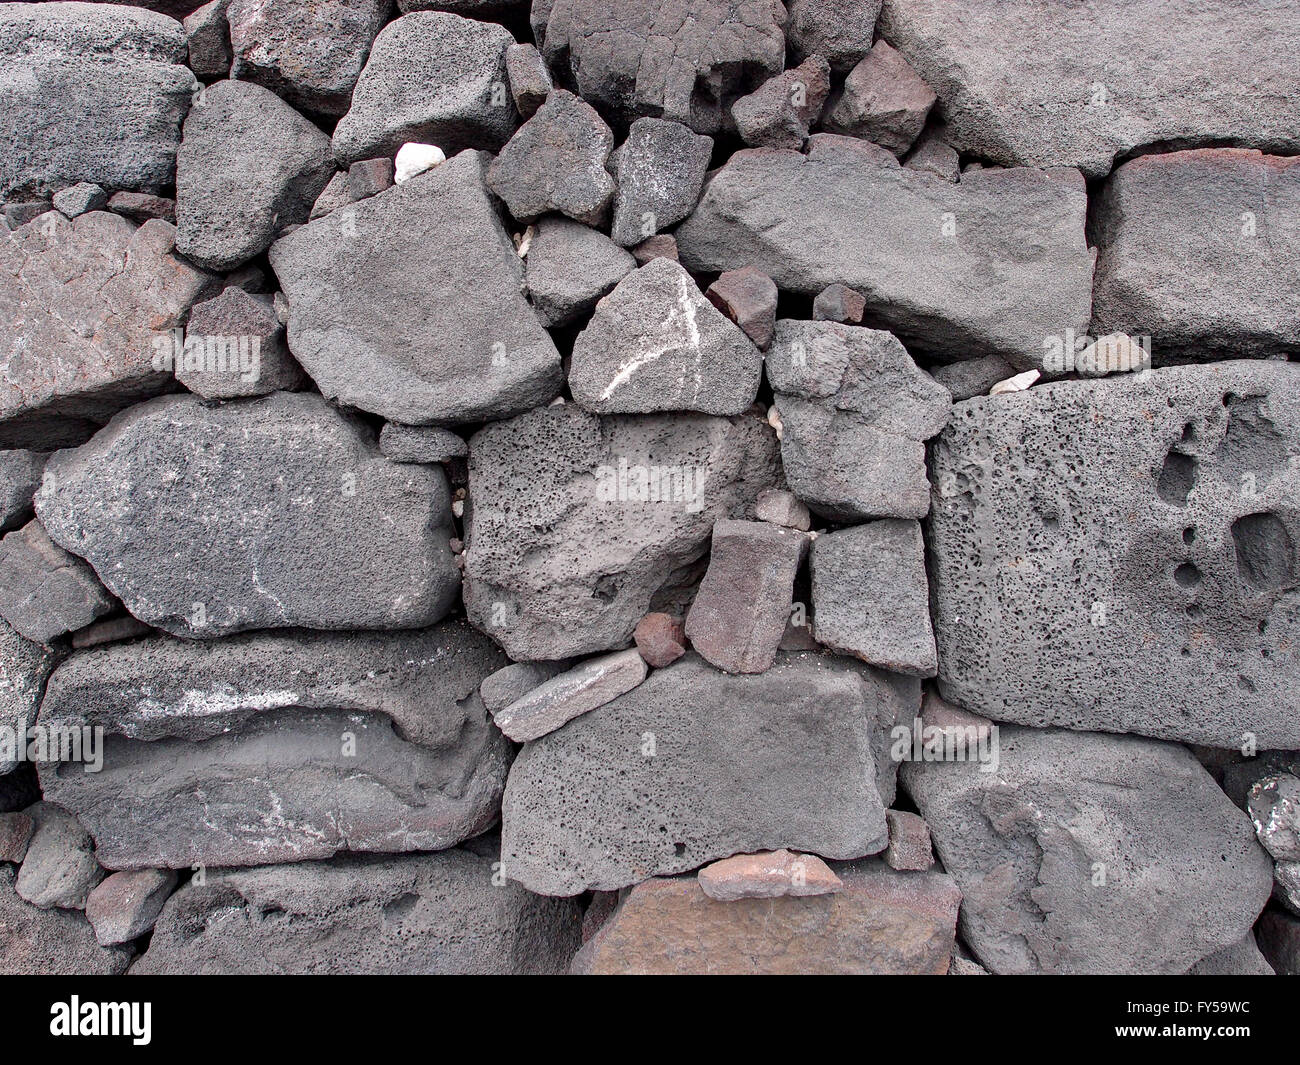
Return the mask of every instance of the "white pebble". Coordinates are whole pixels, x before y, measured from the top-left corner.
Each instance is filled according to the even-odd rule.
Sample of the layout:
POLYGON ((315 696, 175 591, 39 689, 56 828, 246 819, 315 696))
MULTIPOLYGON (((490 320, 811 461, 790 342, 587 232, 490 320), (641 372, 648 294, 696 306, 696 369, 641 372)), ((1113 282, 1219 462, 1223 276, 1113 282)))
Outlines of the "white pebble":
POLYGON ((993 385, 988 394, 996 395, 1026 390, 1031 385, 1040 378, 1040 371, 1035 369, 1023 372, 993 385))
POLYGON ((403 145, 396 155, 395 168, 395 183, 400 184, 443 163, 447 157, 438 146, 411 142, 403 145))

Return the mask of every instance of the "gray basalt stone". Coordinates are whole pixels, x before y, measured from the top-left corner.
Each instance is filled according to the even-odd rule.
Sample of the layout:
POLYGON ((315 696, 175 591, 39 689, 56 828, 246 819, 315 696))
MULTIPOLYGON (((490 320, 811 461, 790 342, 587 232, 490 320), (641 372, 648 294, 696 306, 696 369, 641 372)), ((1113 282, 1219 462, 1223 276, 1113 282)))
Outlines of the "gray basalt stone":
POLYGON ((825 126, 830 131, 865 138, 899 155, 909 150, 921 132, 936 96, 931 88, 887 42, 880 39, 846 77, 843 89, 827 116, 825 126))
POLYGON ((0 198, 9 199, 16 193, 47 194, 80 181, 94 182, 104 187, 157 190, 171 183, 181 125, 199 83, 184 65, 187 44, 180 24, 171 18, 136 7, 85 3, 6 3, 0 6, 0 64, 5 70, 5 103, 0 113, 0 198))
POLYGON ((1258 948, 1253 932, 1248 932, 1240 941, 1223 948, 1204 958, 1189 969, 1187 975, 1227 976, 1276 975, 1258 948))
POLYGON ((487 830, 496 818, 509 759, 508 744, 491 724, 477 693, 479 683, 505 660, 491 642, 461 621, 412 632, 343 634, 303 632, 239 637, 212 643, 159 639, 93 649, 74 656, 51 679, 38 722, 48 728, 103 728, 104 756, 100 773, 41 765, 45 796, 74 812, 94 837, 101 862, 114 869, 266 864, 324 858, 343 851, 440 850, 487 830))
POLYGON ((263 85, 305 111, 333 116, 343 115, 348 109, 354 85, 360 75, 372 45, 391 8, 388 0, 239 0, 230 0, 227 15, 233 58, 230 77, 263 85))
POLYGON ((813 634, 820 643, 894 672, 930 677, 937 671, 935 643, 930 618, 923 541, 919 522, 891 519, 822 534, 814 542, 811 557, 813 612, 813 634))
POLYGON ((1275 972, 1280 975, 1300 975, 1300 918, 1277 910, 1270 910, 1263 915, 1257 929, 1256 936, 1259 948, 1275 972))
POLYGON ((875 27, 881 8, 880 0, 791 0, 786 4, 789 14, 787 33, 791 57, 796 63, 814 55, 825 56, 836 73, 846 73, 870 51, 873 44, 875 27))
POLYGON ((16 870, 0 862, 0 975, 63 976, 117 975, 125 972, 132 956, 126 949, 100 947, 85 916, 80 912, 62 909, 43 910, 22 901, 15 889, 16 870))
POLYGON ((892 154, 868 142, 826 134, 813 135, 807 155, 772 148, 738 151, 707 183, 698 208, 675 232, 681 263, 694 272, 722 271, 749 264, 768 273, 782 290, 814 294, 836 282, 860 291, 872 316, 908 343, 944 362, 998 352, 1025 369, 1041 365, 1046 337, 1063 335, 1068 327, 1085 334, 1090 316, 1093 257, 1085 241, 1086 188, 1076 171, 1052 172, 1023 168, 968 174, 957 186, 927 171, 903 168, 892 154))
POLYGON ((114 600, 87 563, 54 544, 39 521, 33 520, 21 529, 7 534, 0 541, 0 615, 23 636, 30 640, 47 645, 60 636, 85 626, 114 608, 114 600))
POLYGON ((47 680, 60 655, 20 635, 5 622, 0 619, 0 726, 5 736, 13 737, 13 744, 0 744, 0 775, 7 774, 18 768, 20 752, 26 748, 27 729, 34 723, 47 680))
POLYGON ((503 200, 514 219, 529 223, 547 212, 559 212, 587 225, 602 226, 615 186, 606 164, 614 143, 612 132, 592 106, 565 90, 554 91, 534 114, 512 137, 487 169, 488 186, 503 200))
POLYGON ((981 358, 952 363, 933 368, 930 373, 938 383, 948 389, 956 401, 987 395, 992 386, 1015 375, 1016 369, 1008 362, 999 356, 986 356, 981 358))
POLYGON ((167 388, 171 378, 152 363, 158 343, 168 344, 194 302, 214 292, 218 280, 173 255, 176 229, 157 219, 138 228, 121 216, 95 210, 70 221, 51 211, 0 241, 0 352, 0 446, 48 448, 79 445, 116 411, 167 388))
POLYGON ((102 187, 90 182, 78 182, 54 194, 52 200, 54 208, 70 219, 90 211, 104 208, 108 201, 109 195, 102 187))
POLYGON ((731 102, 784 68, 784 8, 767 0, 669 0, 649 4, 642 0, 554 0, 532 5, 532 26, 541 52, 554 70, 567 65, 581 97, 627 121, 643 115, 681 122, 700 133, 713 134, 724 126, 731 102))
POLYGON ((908 156, 904 165, 908 168, 928 171, 953 183, 959 182, 961 171, 959 154, 935 130, 922 133, 915 146, 908 156))
POLYGON ((284 330, 268 298, 254 296, 231 284, 216 298, 196 304, 191 310, 186 331, 187 348, 179 359, 172 355, 177 380, 188 389, 206 399, 222 399, 264 395, 279 390, 293 390, 303 381, 302 370, 289 354, 284 339, 284 330))
POLYGON ((187 41, 189 66, 199 80, 208 83, 229 78, 233 59, 227 13, 231 0, 212 0, 196 9, 184 18, 183 25, 187 41))
POLYGON ((610 292, 621 279, 637 267, 632 255, 597 230, 565 218, 551 216, 540 220, 526 257, 526 279, 528 292, 537 315, 543 325, 549 327, 572 324, 589 312, 600 298, 610 292))
POLYGON ((896 48, 939 95, 954 147, 1005 165, 1078 166, 1091 177, 1105 176, 1115 159, 1136 148, 1157 143, 1238 143, 1293 152, 1300 148, 1300 116, 1288 102, 1295 90, 1295 66, 1291 59, 1300 43, 1300 14, 1292 5, 1233 0, 1192 10, 1178 0, 1109 0, 1089 7, 1049 8, 1034 0, 884 0, 879 33, 896 48), (1124 63, 1099 62, 1099 57, 1122 56, 1124 63), (1062 77, 1062 70, 1076 71, 1076 77, 1062 77))
POLYGON ((13 450, 0 450, 0 532, 7 532, 24 523, 32 515, 32 503, 35 493, 41 482, 47 455, 36 451, 17 449, 13 450))
POLYGON ((722 520, 714 525, 708 568, 686 618, 685 633, 694 649, 710 664, 729 673, 761 673, 772 666, 791 612, 794 582, 807 548, 808 539, 803 533, 762 521, 722 520))
POLYGON ((767 81, 753 93, 736 101, 731 112, 739 134, 747 145, 801 150, 811 127, 818 121, 830 91, 830 68, 826 58, 814 54, 797 67, 786 71, 767 81))
POLYGON ((394 154, 406 142, 435 144, 449 155, 462 148, 500 149, 509 140, 519 120, 508 90, 505 50, 516 41, 504 27, 442 12, 419 11, 404 15, 385 26, 373 42, 369 58, 353 91, 350 109, 334 129, 334 152, 343 165, 365 158, 394 154))
POLYGON ((791 489, 809 508, 832 520, 853 522, 876 517, 924 517, 930 507, 924 441, 938 433, 947 422, 952 404, 948 392, 917 367, 901 343, 888 332, 825 321, 813 321, 778 320, 774 340, 766 356, 767 376, 773 387, 782 429, 781 444, 784 469, 791 489))
POLYGON ((725 420, 701 415, 596 417, 570 404, 537 410, 481 430, 471 439, 465 563, 465 603, 470 620, 500 643, 514 660, 551 659, 625 647, 641 617, 678 596, 699 578, 714 522, 723 518, 751 516, 755 497, 777 480, 776 447, 769 425, 752 415, 725 420))
POLYGON ((995 771, 975 761, 905 763, 900 779, 930 826, 936 852, 962 891, 962 937, 988 969, 997 974, 1043 973, 1176 974, 1246 935, 1269 897, 1273 873, 1245 815, 1231 804, 1204 769, 1184 747, 1134 737, 1003 726, 995 771))
POLYGON ((1287 773, 1263 778, 1252 786, 1247 796, 1247 808, 1261 843, 1273 858, 1280 863, 1300 862, 1300 779, 1287 773))
POLYGON ((82 910, 93 888, 104 878, 105 873, 96 860, 94 842, 88 832, 67 811, 49 802, 39 802, 24 812, 34 820, 35 828, 16 881, 17 894, 27 902, 41 909, 57 908, 82 910))
POLYGON ((1109 179, 1094 211, 1099 250, 1091 334, 1100 336, 1117 331, 1150 338, 1155 361, 1184 361, 1192 357, 1269 356, 1300 352, 1300 303, 1294 296, 1300 281, 1300 245, 1295 218, 1300 217, 1300 158, 1271 156, 1248 150, 1216 148, 1143 156, 1124 164, 1109 179))
POLYGON ((934 503, 928 533, 940 687, 953 702, 997 720, 1146 735, 1230 748, 1253 736, 1259 749, 1300 747, 1300 708, 1294 652, 1300 637, 1296 503, 1300 472, 1293 460, 1300 447, 1300 368, 1288 363, 1225 362, 1203 367, 1176 367, 1113 379, 1057 383, 954 405, 952 423, 931 448, 934 503))
POLYGON ((770 670, 757 676, 732 676, 713 669, 693 654, 655 673, 633 691, 524 747, 512 768, 503 805, 502 859, 506 876, 541 894, 566 895, 624 887, 654 876, 676 874, 733 854, 785 848, 840 860, 882 851, 887 843, 885 808, 892 802, 895 765, 888 757, 886 735, 897 719, 913 715, 919 703, 919 683, 843 659, 804 654, 782 656, 770 670))
POLYGON ((35 508, 54 542, 87 560, 135 617, 166 631, 191 637, 214 638, 247 629, 297 626, 347 629, 416 627, 440 620, 455 599, 459 578, 448 544, 451 521, 446 477, 439 468, 393 464, 383 458, 369 433, 313 394, 283 393, 211 408, 192 396, 161 397, 126 412, 81 449, 57 453, 51 460, 35 508))
POLYGON ((713 138, 697 134, 683 123, 655 118, 639 118, 631 124, 626 141, 619 148, 611 168, 618 182, 610 238, 624 247, 634 246, 659 233, 667 231, 690 214, 698 201, 708 168, 713 146, 713 138))
POLYGON ((521 698, 558 674, 564 672, 570 664, 568 660, 563 659, 555 661, 523 662, 513 663, 498 670, 485 679, 480 686, 480 691, 485 707, 493 714, 521 698))
POLYGON ((313 204, 335 172, 328 138, 317 127, 269 90, 249 82, 221 81, 203 89, 186 120, 177 162, 176 188, 177 250, 200 266, 219 271, 230 270, 266 250, 283 227, 306 222, 313 204))
POLYGON ((544 102, 553 89, 552 79, 547 64, 533 44, 511 44, 506 48, 505 59, 511 94, 518 112, 525 119, 530 118, 544 102))
POLYGON ((288 343, 291 351, 328 398, 407 424, 441 424, 499 418, 546 403, 557 394, 562 382, 559 353, 520 291, 523 267, 495 212, 483 177, 487 159, 479 152, 467 152, 380 194, 325 215, 274 244, 269 258, 289 302, 288 343))
POLYGON ((670 259, 657 258, 624 277, 609 295, 600 300, 589 324, 575 340, 569 372, 569 387, 577 404, 596 413, 645 413, 669 410, 691 410, 714 415, 737 415, 751 407, 758 393, 763 357, 748 336, 704 297, 688 272, 670 259))
POLYGON ((563 973, 580 942, 581 906, 574 901, 542 898, 509 883, 496 887, 492 860, 457 848, 437 854, 381 859, 350 858, 245 870, 209 870, 204 884, 188 883, 169 900, 157 924, 148 950, 132 968, 132 974, 263 974, 514 975, 563 973))
POLYGON ((137 871, 120 871, 107 876, 88 896, 85 909, 97 940, 103 947, 130 942, 149 931, 153 926, 167 898, 177 883, 177 874, 171 870, 146 869, 137 871))
POLYGON ((379 443, 381 452, 392 461, 402 463, 445 463, 468 456, 468 445, 464 439, 450 430, 424 426, 409 426, 390 422, 385 424, 380 434, 379 443))

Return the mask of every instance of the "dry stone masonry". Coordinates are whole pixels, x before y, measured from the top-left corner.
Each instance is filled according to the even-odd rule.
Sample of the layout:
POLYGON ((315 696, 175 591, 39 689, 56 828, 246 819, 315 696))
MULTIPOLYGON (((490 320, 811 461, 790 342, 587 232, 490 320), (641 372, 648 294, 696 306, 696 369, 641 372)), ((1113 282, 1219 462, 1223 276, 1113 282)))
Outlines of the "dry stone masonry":
POLYGON ((1300 974, 1300 370, 1300 8, 1280 0, 1102 0, 1082 5, 1010 0, 239 0, 0 5, 0 974, 1300 974))

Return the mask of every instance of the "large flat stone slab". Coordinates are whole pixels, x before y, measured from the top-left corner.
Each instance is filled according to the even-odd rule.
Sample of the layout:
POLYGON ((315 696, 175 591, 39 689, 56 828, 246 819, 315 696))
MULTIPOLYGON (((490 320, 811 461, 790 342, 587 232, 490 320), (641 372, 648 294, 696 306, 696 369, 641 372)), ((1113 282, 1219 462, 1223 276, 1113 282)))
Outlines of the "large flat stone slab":
POLYGON ((1272 870, 1245 814, 1234 806, 1185 747, 1132 737, 1008 726, 1001 728, 994 772, 978 762, 907 762, 899 778, 929 824, 937 853, 962 891, 961 932, 981 963, 994 973, 1179 974, 1204 957, 1239 941, 1250 929, 1271 892, 1272 870))
POLYGON ((1202 367, 1177 367, 1102 381, 1057 383, 954 405, 952 422, 932 447, 931 473, 935 488, 928 538, 940 687, 955 703, 996 720, 1140 734, 1239 749, 1250 734, 1259 748, 1300 747, 1299 659, 1300 619, 1297 500, 1300 489, 1300 369, 1289 363, 1226 362, 1202 367))
POLYGON ((242 870, 209 870, 204 884, 188 883, 169 900, 157 923, 148 951, 132 967, 133 975, 230 974, 522 975, 563 973, 578 944, 582 910, 574 901, 542 898, 511 884, 495 885, 491 858, 456 848, 439 854, 381 859, 352 858, 242 870))
POLYGON ((77 765, 41 765, 44 796, 73 812, 94 836, 100 862, 117 869, 266 864, 324 858, 343 851, 395 852, 442 849, 483 831, 495 821, 509 757, 508 743, 490 723, 476 688, 504 659, 497 648, 462 621, 404 633, 254 635, 207 643, 160 638, 94 649, 73 657, 50 679, 39 721, 47 728, 103 728, 103 768, 94 774, 77 765))
POLYGON ((1210 144, 1229 140, 1255 147, 1295 151, 1300 145, 1300 117, 1289 103, 1298 88, 1294 55, 1300 44, 1300 12, 1288 4, 1237 0, 1193 7, 1175 0, 1109 0, 1084 6, 1047 6, 1032 0, 884 0, 878 29, 940 96, 949 141, 960 150, 1006 164, 1078 166, 1090 176, 1104 176, 1115 159, 1138 147, 1163 142, 1210 144))
POLYGON ((248 629, 302 626, 338 629, 417 627, 439 620, 455 600, 460 579, 449 546, 451 515, 446 475, 437 467, 395 464, 381 456, 372 434, 315 395, 278 392, 258 399, 211 407, 192 396, 163 396, 124 413, 82 448, 55 454, 35 506, 53 541, 86 559, 137 618, 166 631, 190 637, 213 638, 248 629))
POLYGON ((676 874, 733 854, 786 848, 831 859, 855 858, 883 850, 888 841, 884 810, 893 800, 895 765, 888 757, 888 732, 899 718, 910 720, 919 702, 919 683, 847 660, 810 654, 784 655, 764 674, 733 676, 714 669, 693 654, 651 674, 639 687, 524 747, 513 765, 503 804, 503 859, 506 875, 541 894, 572 895, 585 890, 622 888, 653 876, 676 874))
POLYGON ((1091 303, 1092 256, 1084 237, 1086 193, 1078 172, 1017 169, 969 172, 957 186, 933 173, 902 167, 891 153, 863 141, 823 134, 811 138, 808 153, 763 148, 737 152, 707 183, 698 208, 675 232, 682 265, 696 272, 726 271, 750 264, 768 274, 782 290, 814 294, 836 282, 857 290, 866 298, 867 311, 911 347, 945 361, 998 352, 1025 369, 1042 363, 1045 337, 1086 332, 1091 303))

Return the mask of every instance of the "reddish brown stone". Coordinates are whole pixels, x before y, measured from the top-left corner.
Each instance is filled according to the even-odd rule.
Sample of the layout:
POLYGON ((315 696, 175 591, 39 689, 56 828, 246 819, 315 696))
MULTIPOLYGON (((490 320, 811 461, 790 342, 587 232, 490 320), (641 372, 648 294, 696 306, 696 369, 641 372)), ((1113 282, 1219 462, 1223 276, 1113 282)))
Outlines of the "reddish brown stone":
POLYGON ((715 862, 701 869, 697 875, 701 888, 709 898, 719 901, 732 901, 751 898, 801 897, 835 893, 842 889, 842 882, 818 856, 809 854, 795 854, 785 849, 754 854, 738 855, 715 862))
POLYGON ((777 287, 769 276, 751 266, 746 266, 736 270, 724 272, 707 289, 705 295, 713 304, 739 326, 760 350, 767 350, 773 338, 778 294, 777 287))
POLYGON ((640 654, 652 668, 661 668, 670 664, 685 653, 687 644, 682 620, 664 613, 652 612, 643 617, 634 630, 633 637, 640 654))
POLYGON ((638 265, 642 265, 656 258, 663 257, 678 261, 678 252, 676 238, 670 234, 656 234, 630 250, 638 265))
POLYGON ((393 186, 395 169, 393 158, 382 157, 357 161, 348 169, 348 193, 353 202, 375 195, 393 186))
POLYGON ((823 320, 851 324, 860 323, 865 312, 865 299, 862 294, 842 284, 837 283, 826 287, 814 298, 813 313, 814 320, 823 320))
POLYGON ((23 813, 0 813, 0 861, 4 861, 18 863, 22 862, 35 827, 34 819, 23 813))
POLYGON ((889 829, 889 843, 883 857, 889 866, 899 871, 925 871, 935 863, 929 829, 924 819, 915 813, 888 809, 886 816, 889 829))
POLYGON ((960 894, 951 878, 941 873, 898 873, 875 860, 836 866, 844 888, 836 894, 720 902, 709 899, 695 878, 651 879, 629 890, 616 912, 576 955, 571 971, 581 974, 946 974, 953 950, 960 894))
POLYGON ((110 197, 107 204, 109 210, 140 223, 153 219, 174 222, 175 216, 175 201, 169 198, 143 193, 124 191, 118 191, 110 197))
POLYGON ((152 929, 164 904, 177 882, 177 874, 172 870, 144 869, 145 870, 115 872, 96 886, 87 899, 85 910, 100 946, 110 946, 128 942, 152 929))

